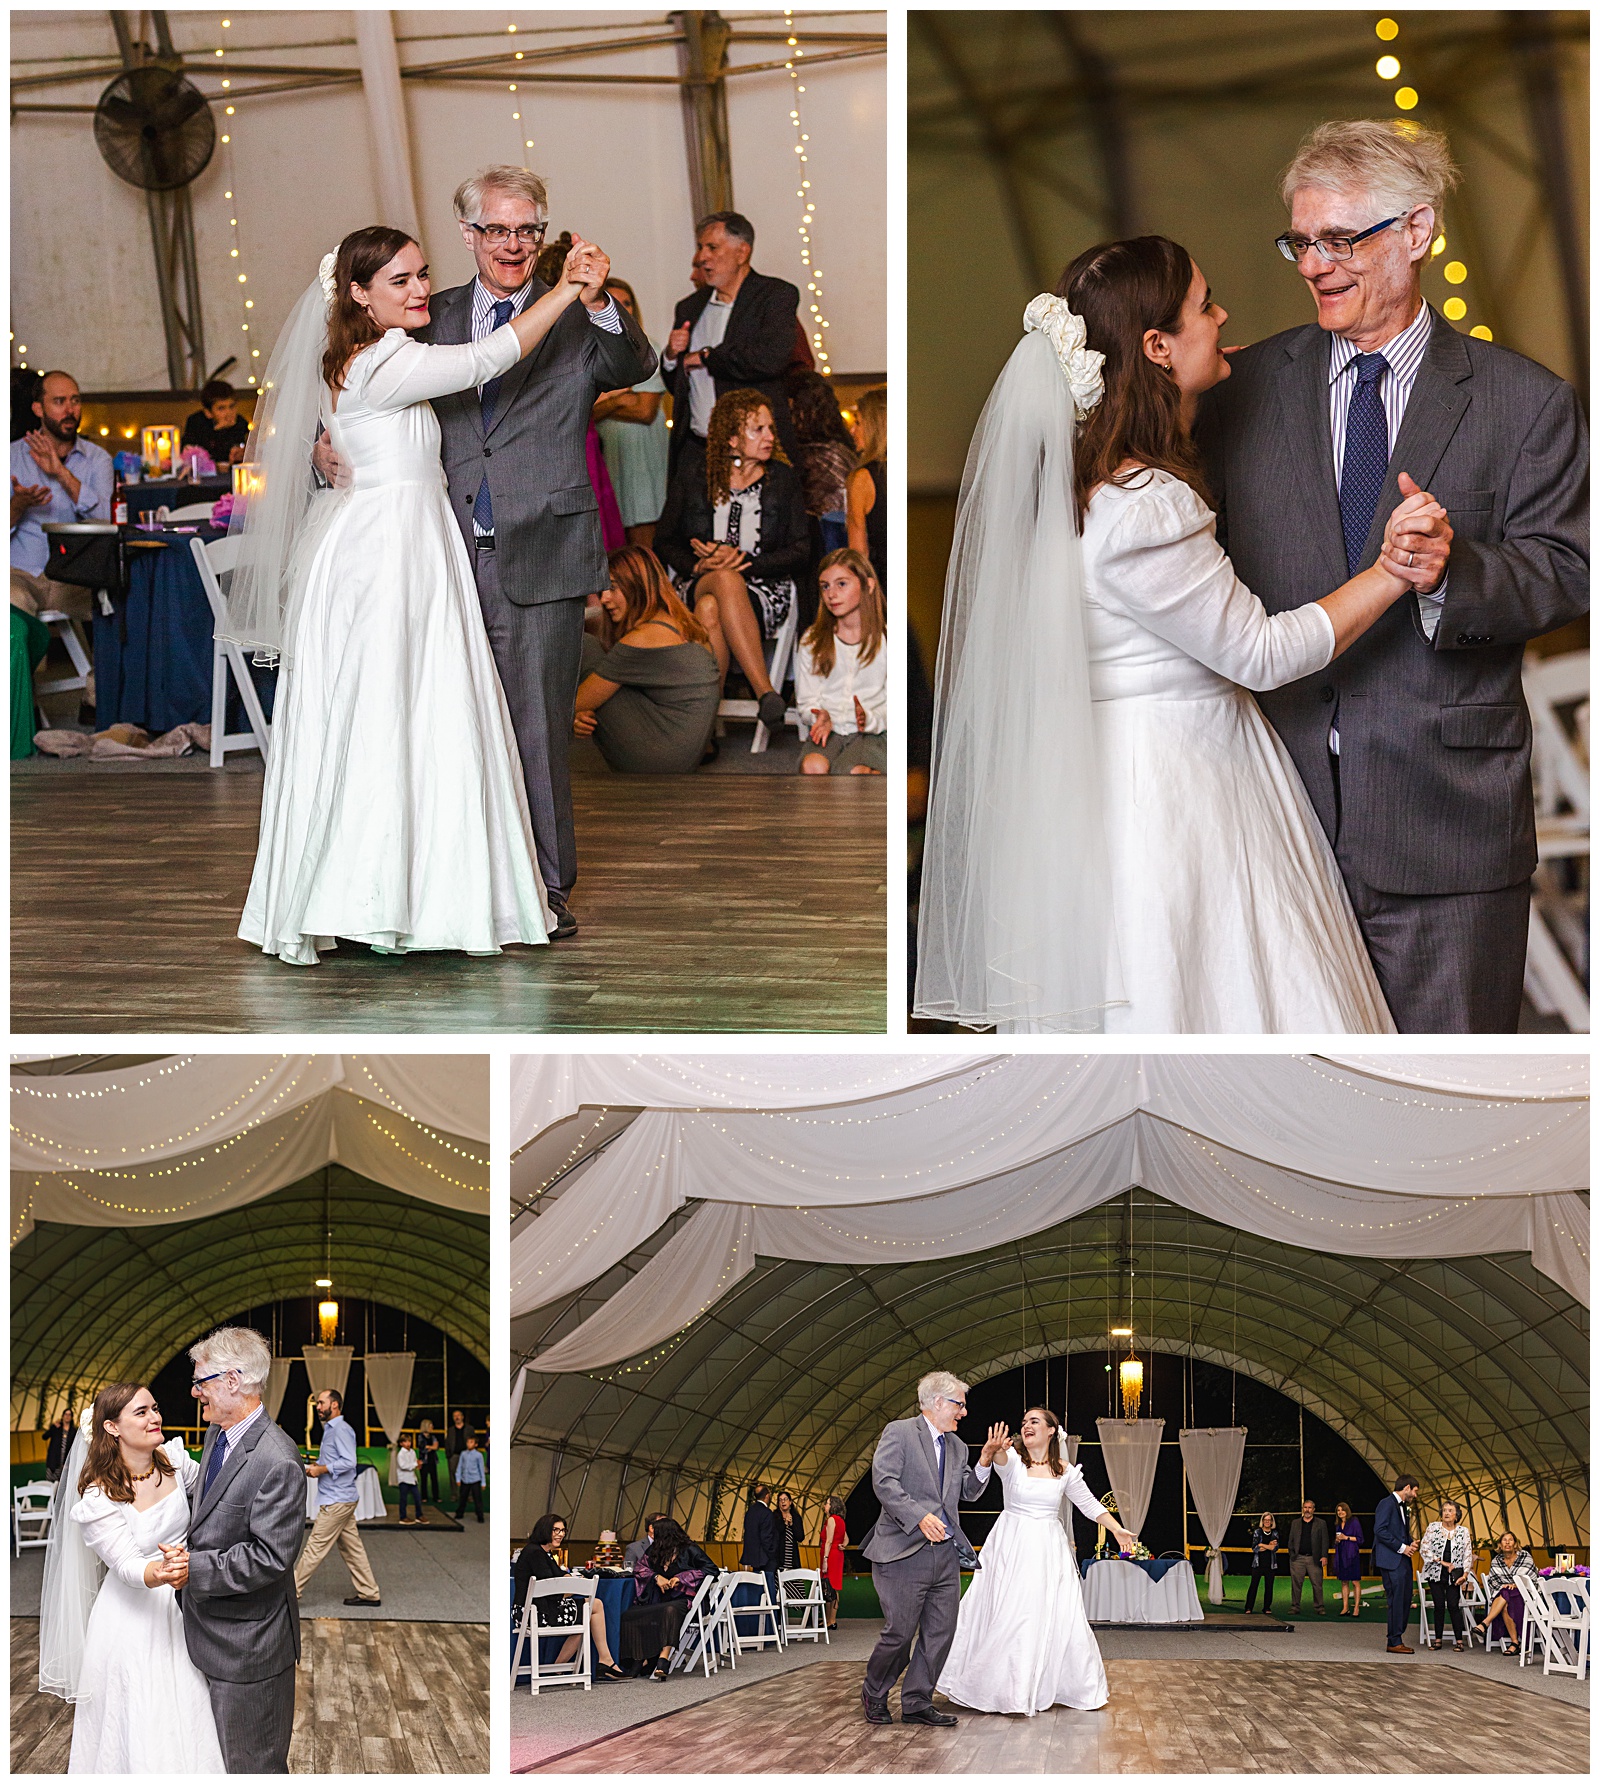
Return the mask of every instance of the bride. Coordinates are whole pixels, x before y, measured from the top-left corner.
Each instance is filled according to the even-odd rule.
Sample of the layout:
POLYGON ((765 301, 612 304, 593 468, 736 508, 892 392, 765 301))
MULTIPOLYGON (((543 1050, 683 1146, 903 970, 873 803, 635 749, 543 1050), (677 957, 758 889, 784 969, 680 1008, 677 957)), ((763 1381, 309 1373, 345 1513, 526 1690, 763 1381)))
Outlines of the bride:
POLYGON ((1057 1704, 1084 1711, 1102 1708, 1110 1696, 1099 1649, 1084 1612, 1081 1582, 1066 1526, 1064 1498, 1113 1534, 1126 1553, 1137 1540, 1084 1486, 1082 1468, 1063 1459, 1059 1421, 1047 1408, 1029 1408, 1009 1445, 1005 1425, 995 1427, 979 1458, 979 1466, 993 1464, 1001 1478, 1005 1505, 983 1547, 980 1568, 960 1605, 955 1637, 937 1688, 953 1702, 975 1710, 1032 1716, 1057 1704))
POLYGON ((1415 486, 1389 517, 1379 561, 1313 604, 1270 617, 1219 548, 1191 430, 1200 396, 1230 373, 1217 337, 1226 317, 1186 250, 1159 236, 1090 249, 1069 267, 1056 294, 1032 300, 1021 340, 988 401, 967 461, 950 569, 939 664, 933 771, 920 916, 916 1014, 1009 1032, 1393 1032, 1393 1028, 1325 835, 1287 754, 1246 689, 1276 688, 1325 667, 1414 586, 1428 586, 1439 572, 1407 524, 1444 511, 1415 486))
POLYGON ((430 273, 417 243, 399 231, 373 226, 346 236, 292 312, 270 360, 250 450, 264 486, 245 503, 224 637, 282 660, 263 795, 257 858, 238 935, 290 964, 312 965, 343 936, 388 954, 438 948, 492 955, 507 943, 545 943, 551 924, 515 741, 461 533, 449 509, 432 398, 498 379, 542 340, 561 313, 607 266, 598 248, 575 241, 561 282, 481 342, 428 346, 407 336, 429 322, 430 273), (351 487, 317 493, 310 455, 320 425, 352 470, 351 487))
POLYGON ((163 1445, 160 1413, 147 1386, 123 1383, 100 1391, 91 1419, 79 1433, 58 1486, 47 1549, 41 1599, 39 1689, 75 1703, 69 1772, 176 1775, 224 1772, 206 1680, 190 1660, 172 1579, 189 1527, 188 1489, 199 1473, 179 1438, 163 1445))

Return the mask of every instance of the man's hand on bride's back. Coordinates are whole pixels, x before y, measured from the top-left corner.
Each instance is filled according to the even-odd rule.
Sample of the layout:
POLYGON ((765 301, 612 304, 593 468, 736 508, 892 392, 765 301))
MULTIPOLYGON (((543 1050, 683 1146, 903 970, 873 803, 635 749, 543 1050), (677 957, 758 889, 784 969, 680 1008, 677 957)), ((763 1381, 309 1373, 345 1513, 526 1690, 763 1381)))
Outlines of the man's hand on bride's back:
POLYGON ((344 488, 349 486, 352 480, 350 466, 333 447, 328 436, 323 433, 315 442, 312 449, 313 468, 326 484, 333 488, 344 488))
POLYGON ((1421 592, 1433 590, 1446 574, 1453 534, 1445 508, 1417 485, 1407 472, 1399 472, 1399 487, 1403 499, 1388 518, 1381 555, 1383 567, 1421 592))

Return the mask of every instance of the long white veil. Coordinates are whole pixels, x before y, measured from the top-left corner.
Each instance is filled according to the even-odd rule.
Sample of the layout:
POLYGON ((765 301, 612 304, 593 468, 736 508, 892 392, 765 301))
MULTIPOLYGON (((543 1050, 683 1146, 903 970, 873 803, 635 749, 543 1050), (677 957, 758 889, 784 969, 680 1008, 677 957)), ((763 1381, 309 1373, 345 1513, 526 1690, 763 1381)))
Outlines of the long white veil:
POLYGON ((106 1569, 84 1541, 80 1526, 70 1514, 80 1501, 79 1478, 88 1448, 83 1428, 78 1429, 56 1487, 46 1551, 40 1605, 39 1690, 73 1701, 77 1700, 87 1624, 106 1569))
POLYGON ((227 598, 227 619, 217 634, 268 660, 283 657, 296 595, 305 578, 298 572, 321 529, 319 510, 337 502, 337 492, 319 492, 310 458, 320 425, 323 384, 321 360, 326 344, 331 254, 319 275, 297 301, 270 355, 245 457, 251 488, 230 519, 229 537, 240 541, 227 598))
POLYGON ((915 1013, 1008 1032, 1096 1032, 1121 993, 1111 925, 1108 857, 1102 818, 1085 633, 1083 553, 1073 506, 1073 443, 1078 410, 1098 396, 1098 355, 1082 350, 1082 323, 1053 297, 1029 304, 1026 332, 990 393, 966 461, 948 575, 937 670, 931 791, 923 862, 915 1013), (1061 339, 1075 327, 1075 350, 1061 339))

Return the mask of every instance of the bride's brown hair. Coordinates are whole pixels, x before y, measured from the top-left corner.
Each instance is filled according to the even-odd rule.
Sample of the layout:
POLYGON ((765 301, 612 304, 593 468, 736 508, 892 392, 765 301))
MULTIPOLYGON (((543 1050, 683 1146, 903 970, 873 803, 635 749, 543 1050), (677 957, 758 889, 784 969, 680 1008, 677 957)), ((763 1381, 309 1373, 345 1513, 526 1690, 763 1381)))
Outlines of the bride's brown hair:
MULTIPOLYGON (((1033 1406, 1025 1409, 1024 1418, 1031 1412, 1037 1412, 1048 1424, 1050 1431, 1049 1439, 1043 1459, 1050 1467, 1052 1476, 1058 1478, 1064 1473, 1066 1464, 1061 1445, 1060 1421, 1052 1411, 1042 1406, 1033 1406)), ((1026 1467, 1034 1465, 1019 1428, 1012 1441, 1026 1467)))
MULTIPOLYGON (((89 1448, 79 1479, 80 1494, 97 1485, 112 1501, 132 1504, 135 1494, 116 1437, 105 1430, 105 1422, 119 1419, 126 1406, 146 1384, 134 1382, 118 1384, 102 1389, 96 1397, 89 1426, 90 1432, 89 1448)), ((176 1473, 173 1466, 158 1448, 153 1457, 154 1466, 162 1478, 176 1473)))
POLYGON ((1118 472, 1126 461, 1172 474, 1208 500, 1199 453, 1182 422, 1181 397, 1175 380, 1144 353, 1143 336, 1151 328, 1171 335, 1181 331, 1183 307, 1196 271, 1191 255, 1178 244, 1162 236, 1144 236, 1095 246, 1079 255, 1065 270, 1055 291, 1085 323, 1088 347, 1104 355, 1102 398, 1078 428, 1074 448, 1074 498, 1079 526, 1083 524, 1090 491, 1104 482, 1124 486, 1138 471, 1118 472))
POLYGON ((381 338, 382 332, 367 312, 349 293, 352 282, 366 288, 378 273, 406 246, 414 243, 413 236, 385 226, 371 226, 348 234, 339 244, 333 278, 335 294, 328 313, 328 343, 322 361, 323 380, 331 390, 341 390, 349 362, 361 348, 381 338))

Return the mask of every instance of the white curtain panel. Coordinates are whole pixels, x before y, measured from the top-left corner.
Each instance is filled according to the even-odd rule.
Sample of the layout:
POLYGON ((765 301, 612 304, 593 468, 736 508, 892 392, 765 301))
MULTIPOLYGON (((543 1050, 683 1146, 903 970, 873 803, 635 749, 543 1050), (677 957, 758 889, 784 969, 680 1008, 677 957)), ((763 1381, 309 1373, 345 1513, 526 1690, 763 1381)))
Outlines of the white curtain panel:
POLYGON ((520 1368, 513 1384, 509 1400, 507 1423, 507 1429, 515 1436, 529 1370, 525 1366, 520 1368))
POLYGON ((391 12, 385 9, 357 8, 353 13, 358 54, 372 146, 371 170, 379 204, 375 220, 422 240, 412 176, 410 138, 391 12))
POLYGON ((464 1137, 484 1146, 491 1142, 489 1060, 486 1054, 443 1055, 356 1055, 343 1058, 344 1088, 353 1095, 387 1107, 449 1135, 464 1137))
POLYGON ((1440 1092, 1518 1100, 1584 1100, 1588 1098, 1590 1077, 1587 1054, 1570 1054, 1513 1056, 1465 1054, 1429 1055, 1410 1053, 1373 1055, 1325 1056, 1330 1062, 1363 1075, 1440 1092))
POLYGON ((415 1359, 415 1352, 369 1353, 364 1358, 364 1370, 367 1390, 389 1445, 389 1485, 397 1482, 397 1452, 400 1435, 406 1424, 415 1359))
POLYGON ((269 1420, 276 1422, 283 1400, 291 1367, 294 1359, 274 1356, 271 1361, 268 1378, 263 1391, 263 1405, 269 1420))
POLYGON ((331 1389, 344 1397, 353 1353, 353 1346, 340 1346, 304 1345, 302 1351, 313 1397, 326 1389, 331 1389))
POLYGON ((1161 1419, 1098 1419, 1097 1428, 1110 1484, 1116 1498, 1119 1518, 1123 1525, 1137 1536, 1147 1515, 1165 1422, 1161 1419))
POLYGON ((1237 1499, 1246 1435, 1246 1428, 1229 1427, 1180 1429, 1179 1440, 1190 1492, 1208 1542, 1207 1585, 1209 1602, 1222 1603, 1224 1595, 1224 1567, 1220 1546, 1237 1499))
MULTIPOLYGON (((12 1079, 13 1124, 35 1121, 25 1156, 38 1158, 45 1150, 84 1161, 48 1171, 35 1165, 11 1171, 13 1245, 38 1221, 116 1227, 174 1224, 242 1207, 335 1161, 392 1188, 436 1204, 485 1214, 489 1206, 488 1142, 439 1122, 471 1120, 478 1133, 487 1128, 486 1070, 457 1071, 453 1059, 413 1058, 398 1070, 388 1058, 320 1057, 294 1060, 230 1059, 199 1062, 203 1069, 145 1082, 116 1072, 127 1084, 77 1105, 69 1122, 55 1109, 39 1121, 35 1080, 12 1079), (141 1112, 124 1143, 117 1120, 127 1108, 141 1112), (149 1120, 146 1097, 165 1107, 164 1125, 149 1120), (414 1089, 420 1116, 401 1099, 414 1089), (423 1079, 436 1068, 436 1083, 426 1091, 423 1079)), ((100 1084, 100 1076, 45 1081, 100 1084)))
POLYGON ((813 1108, 871 1100, 893 1090, 961 1074, 985 1060, 947 1054, 894 1055, 832 1054, 762 1056, 732 1055, 545 1055, 517 1057, 511 1061, 512 1149, 518 1151, 541 1132, 585 1106, 692 1110, 813 1108))

